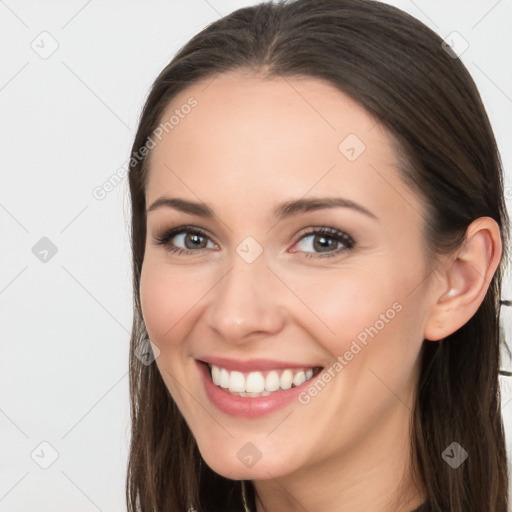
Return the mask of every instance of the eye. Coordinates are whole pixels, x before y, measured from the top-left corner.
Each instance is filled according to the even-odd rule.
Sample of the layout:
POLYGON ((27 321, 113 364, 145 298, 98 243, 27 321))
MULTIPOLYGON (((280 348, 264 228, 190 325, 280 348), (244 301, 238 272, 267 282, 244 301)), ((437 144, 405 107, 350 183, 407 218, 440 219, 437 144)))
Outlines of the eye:
MULTIPOLYGON (((307 252, 304 256, 308 258, 315 257, 329 257, 337 255, 353 248, 355 244, 354 240, 351 236, 344 232, 333 228, 323 227, 304 234, 296 245, 300 251, 307 252), (307 253, 308 249, 319 252, 313 252, 307 253), (340 243, 343 247, 339 248, 340 243), (302 249, 300 247, 302 243, 302 249)), ((296 252, 294 249, 292 252, 296 252)))
MULTIPOLYGON (((294 249, 290 252, 306 252, 304 256, 308 258, 315 257, 328 257, 337 255, 353 248, 355 244, 354 239, 348 234, 342 231, 328 227, 322 227, 313 231, 306 232, 294 246, 299 246, 299 250, 294 249), (312 249, 319 252, 307 252, 312 249)), ((164 246, 165 250, 171 253, 190 255, 208 247, 208 242, 211 243, 210 249, 216 247, 205 232, 196 228, 187 226, 183 226, 165 231, 160 235, 155 237, 155 244, 164 246), (177 244, 185 245, 183 247, 176 246, 177 244)))
POLYGON ((166 251, 178 254, 188 254, 197 253, 198 250, 207 248, 209 238, 204 232, 199 229, 185 226, 185 227, 174 228, 167 231, 156 237, 155 236, 156 245, 163 245, 166 251), (181 244, 185 247, 177 247, 176 244, 181 244), (175 242, 171 243, 174 238, 175 242))

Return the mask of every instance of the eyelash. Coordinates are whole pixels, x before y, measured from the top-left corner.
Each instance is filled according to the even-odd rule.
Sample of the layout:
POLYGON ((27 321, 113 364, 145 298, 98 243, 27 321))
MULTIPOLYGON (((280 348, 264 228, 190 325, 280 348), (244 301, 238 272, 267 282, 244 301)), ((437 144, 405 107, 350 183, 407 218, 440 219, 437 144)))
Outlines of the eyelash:
MULTIPOLYGON (((322 258, 335 256, 341 253, 351 249, 355 246, 355 241, 350 235, 342 231, 328 227, 324 227, 310 231, 302 235, 296 243, 298 243, 305 238, 314 235, 328 235, 328 237, 342 243, 346 247, 332 251, 324 253, 307 252, 303 254, 305 258, 322 258)), ((181 226, 183 227, 173 228, 154 238, 157 245, 163 245, 166 251, 177 254, 182 254, 186 255, 196 253, 201 249, 197 250, 185 249, 169 245, 169 241, 177 235, 184 233, 197 235, 208 239, 209 237, 202 231, 196 228, 187 226, 181 226)), ((293 251, 297 253, 302 251, 293 251)))

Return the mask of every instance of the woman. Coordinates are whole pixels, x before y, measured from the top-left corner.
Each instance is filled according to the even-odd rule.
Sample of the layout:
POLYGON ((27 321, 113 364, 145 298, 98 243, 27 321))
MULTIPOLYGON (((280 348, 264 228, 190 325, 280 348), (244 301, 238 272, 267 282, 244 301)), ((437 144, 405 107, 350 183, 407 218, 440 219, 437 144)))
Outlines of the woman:
POLYGON ((507 508, 507 464, 498 385, 499 353, 499 299, 509 234, 498 150, 485 110, 469 73, 436 33, 398 9, 368 0, 301 0, 240 9, 208 26, 183 47, 156 79, 141 116, 130 169, 134 287, 134 318, 131 348, 132 437, 127 482, 129 511, 376 511, 506 512, 507 508), (155 359, 142 361, 136 356, 149 339, 155 359))

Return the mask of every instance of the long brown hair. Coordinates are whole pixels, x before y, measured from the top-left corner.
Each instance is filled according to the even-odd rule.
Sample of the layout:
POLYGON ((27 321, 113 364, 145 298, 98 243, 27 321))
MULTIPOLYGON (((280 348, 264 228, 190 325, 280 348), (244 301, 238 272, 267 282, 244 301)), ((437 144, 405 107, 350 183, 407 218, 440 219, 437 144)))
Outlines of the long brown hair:
MULTIPOLYGON (((433 512, 506 512, 508 491, 507 458, 501 412, 498 374, 500 362, 499 305, 502 278, 508 254, 508 217, 504 201, 502 168, 493 132, 476 86, 460 59, 446 50, 441 38, 422 23, 396 8, 370 0, 298 0, 262 4, 240 9, 210 24, 181 48, 156 79, 145 104, 131 153, 137 156, 159 124, 164 110, 176 95, 194 82, 236 69, 247 69, 266 76, 307 76, 325 80, 357 101, 383 124, 394 137, 402 164, 402 179, 418 193, 429 209, 424 234, 433 254, 445 254, 461 246, 469 223, 482 216, 492 217, 501 227, 504 254, 479 310, 464 326, 440 342, 424 341, 421 354, 421 370, 411 427, 413 473, 424 482, 433 512), (455 470, 440 455, 455 440, 469 453, 469 458, 455 470)), ((126 487, 128 511, 161 512, 188 510, 191 505, 200 512, 243 511, 240 495, 241 482, 225 478, 213 472, 202 460, 193 436, 166 387, 155 364, 145 365, 135 355, 136 347, 148 337, 141 311, 139 286, 146 236, 145 193, 148 171, 147 158, 132 158, 129 176, 132 211, 132 232, 134 313, 130 352, 130 385, 132 432, 126 487)), ((249 501, 254 505, 254 488, 247 481, 249 501)))

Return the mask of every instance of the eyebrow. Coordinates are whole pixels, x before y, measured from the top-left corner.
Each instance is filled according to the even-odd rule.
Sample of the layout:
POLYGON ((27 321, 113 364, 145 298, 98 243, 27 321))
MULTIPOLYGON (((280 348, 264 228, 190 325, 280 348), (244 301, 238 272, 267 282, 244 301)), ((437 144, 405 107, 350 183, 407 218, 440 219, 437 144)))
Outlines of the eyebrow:
MULTIPOLYGON (((273 213, 274 219, 279 220, 313 211, 324 209, 330 209, 340 207, 349 208, 374 219, 378 220, 377 216, 369 210, 361 205, 345 198, 335 197, 324 197, 322 198, 303 198, 284 202, 277 205, 273 213)), ((172 208, 183 212, 205 218, 212 218, 216 215, 213 210, 207 203, 195 202, 179 198, 160 197, 145 211, 148 213, 162 207, 172 208)))

